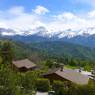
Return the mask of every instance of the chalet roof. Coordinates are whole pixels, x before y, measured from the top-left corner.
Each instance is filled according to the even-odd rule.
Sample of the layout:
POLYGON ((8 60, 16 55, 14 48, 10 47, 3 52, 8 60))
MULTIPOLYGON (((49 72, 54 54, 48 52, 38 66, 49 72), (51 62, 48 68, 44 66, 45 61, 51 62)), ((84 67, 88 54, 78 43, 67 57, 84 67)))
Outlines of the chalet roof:
POLYGON ((87 76, 75 71, 75 70, 64 68, 62 72, 60 69, 55 69, 51 71, 47 72, 49 73, 44 74, 44 76, 48 75, 55 74, 61 77, 74 83, 84 85, 84 84, 88 84, 89 78, 89 76, 87 76))
POLYGON ((28 69, 32 68, 36 66, 36 64, 35 64, 29 60, 28 59, 25 59, 21 60, 13 61, 13 63, 17 68, 21 68, 24 67, 28 69))

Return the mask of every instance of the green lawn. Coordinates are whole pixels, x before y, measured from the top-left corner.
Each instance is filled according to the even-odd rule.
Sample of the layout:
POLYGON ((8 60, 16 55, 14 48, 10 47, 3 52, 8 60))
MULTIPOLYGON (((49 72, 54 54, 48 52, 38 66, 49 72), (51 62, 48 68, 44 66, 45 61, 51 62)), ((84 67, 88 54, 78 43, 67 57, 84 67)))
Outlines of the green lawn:
POLYGON ((66 65, 65 68, 76 69, 78 69, 78 67, 74 66, 66 65))

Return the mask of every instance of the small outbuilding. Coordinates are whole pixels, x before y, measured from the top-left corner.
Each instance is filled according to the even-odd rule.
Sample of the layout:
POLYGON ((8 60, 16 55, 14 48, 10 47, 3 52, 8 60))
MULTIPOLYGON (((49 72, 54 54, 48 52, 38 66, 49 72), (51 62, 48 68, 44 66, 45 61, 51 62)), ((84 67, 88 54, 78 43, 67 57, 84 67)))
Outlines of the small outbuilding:
POLYGON ((13 61, 12 63, 13 65, 13 68, 21 72, 23 72, 31 70, 35 70, 37 67, 37 65, 29 60, 30 59, 24 59, 22 60, 13 61))

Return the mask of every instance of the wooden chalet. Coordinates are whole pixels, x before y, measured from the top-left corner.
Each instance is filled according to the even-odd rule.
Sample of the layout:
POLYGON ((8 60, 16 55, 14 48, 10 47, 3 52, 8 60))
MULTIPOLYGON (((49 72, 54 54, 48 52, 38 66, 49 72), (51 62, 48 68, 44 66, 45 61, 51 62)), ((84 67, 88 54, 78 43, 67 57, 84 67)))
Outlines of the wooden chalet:
POLYGON ((14 61, 12 62, 13 66, 14 69, 18 71, 23 72, 30 70, 35 70, 37 67, 37 65, 32 62, 28 59, 22 59, 24 60, 20 60, 14 61))
POLYGON ((43 74, 44 79, 45 78, 48 78, 52 83, 54 79, 55 80, 67 81, 77 84, 83 85, 88 84, 89 78, 89 76, 84 75, 79 72, 75 72, 77 71, 71 69, 63 68, 59 69, 61 68, 57 68, 53 70, 51 70, 47 73, 43 74))

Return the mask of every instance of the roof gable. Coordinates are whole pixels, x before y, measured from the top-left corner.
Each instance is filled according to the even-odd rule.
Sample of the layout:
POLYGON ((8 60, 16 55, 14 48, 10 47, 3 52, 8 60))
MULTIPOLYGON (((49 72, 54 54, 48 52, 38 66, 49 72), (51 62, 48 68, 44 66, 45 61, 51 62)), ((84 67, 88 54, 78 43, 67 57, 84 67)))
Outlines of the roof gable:
POLYGON ((89 80, 89 76, 83 75, 80 73, 70 69, 64 69, 63 71, 57 70, 55 73, 61 77, 73 82, 77 84, 87 84, 89 80))
POLYGON ((37 65, 35 64, 29 60, 28 59, 24 59, 24 60, 13 61, 13 63, 16 67, 20 68, 24 67, 28 69, 31 68, 35 67, 37 65))
POLYGON ((62 78, 70 81, 74 83, 84 85, 84 84, 88 84, 89 78, 89 76, 87 76, 75 71, 75 70, 64 68, 62 72, 59 68, 52 70, 45 74, 42 74, 46 76, 49 75, 55 74, 62 78))

